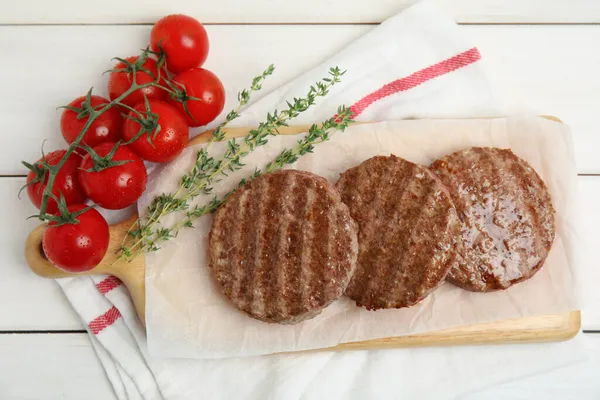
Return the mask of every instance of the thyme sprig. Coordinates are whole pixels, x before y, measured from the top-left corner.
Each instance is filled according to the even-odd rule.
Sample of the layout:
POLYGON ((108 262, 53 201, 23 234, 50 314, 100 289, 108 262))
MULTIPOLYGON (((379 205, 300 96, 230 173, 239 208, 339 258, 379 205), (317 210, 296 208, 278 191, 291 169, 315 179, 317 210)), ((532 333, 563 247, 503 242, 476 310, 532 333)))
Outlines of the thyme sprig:
POLYGON ((268 113, 265 121, 261 122, 257 128, 250 130, 248 135, 239 144, 234 137, 227 144, 227 149, 219 161, 205 155, 200 156, 200 163, 196 169, 203 172, 198 175, 194 185, 190 185, 187 197, 192 198, 202 193, 209 194, 212 190, 212 182, 221 174, 225 176, 229 173, 237 171, 243 167, 242 159, 258 147, 265 145, 268 141, 268 137, 279 134, 279 128, 286 126, 292 120, 315 104, 318 97, 322 97, 328 94, 330 88, 341 81, 341 77, 345 72, 336 67, 329 69, 329 76, 311 86, 305 97, 294 98, 292 102, 287 101, 287 108, 280 112, 276 110, 272 113, 268 113))
MULTIPOLYGON (((164 216, 170 213, 182 210, 187 206, 187 198, 182 199, 177 196, 184 190, 192 191, 195 183, 202 178, 208 168, 216 162, 214 158, 210 157, 208 152, 210 145, 216 141, 222 141, 225 137, 224 128, 231 122, 240 116, 240 111, 250 100, 253 93, 262 89, 262 82, 274 72, 275 67, 272 63, 259 75, 253 78, 252 82, 249 89, 244 89, 238 93, 238 106, 227 114, 224 121, 215 128, 207 145, 198 152, 195 164, 188 173, 181 178, 180 185, 176 192, 169 195, 164 194, 153 199, 147 210, 147 220, 143 223, 139 217, 132 225, 123 239, 122 243, 120 256, 131 257, 131 249, 124 244, 128 237, 137 238, 147 237, 152 234, 152 227, 164 216)), ((135 242, 132 247, 136 247, 141 243, 135 242)))
MULTIPOLYGON (((199 195, 209 195, 213 190, 212 183, 222 175, 225 176, 240 169, 244 166, 242 159, 258 147, 265 145, 268 141, 268 137, 279 134, 279 129, 315 104, 317 99, 327 95, 331 87, 340 82, 345 72, 336 67, 330 69, 326 77, 312 85, 304 97, 294 98, 292 102, 286 102, 287 108, 279 112, 268 113, 265 119, 240 142, 234 138, 228 141, 226 151, 220 159, 212 157, 208 151, 210 144, 225 137, 223 129, 228 121, 238 117, 240 108, 248 102, 250 93, 261 89, 260 82, 274 71, 271 65, 263 74, 254 78, 250 90, 240 92, 238 97, 240 105, 228 115, 225 122, 215 130, 207 146, 198 151, 194 165, 181 179, 179 188, 173 193, 158 196, 151 202, 146 211, 146 219, 138 218, 128 231, 128 236, 124 239, 118 256, 130 259, 143 251, 158 251, 157 242, 168 240, 174 236, 172 231, 161 227, 155 228, 164 216, 174 212, 187 211, 190 207, 189 202, 199 195), (134 242, 129 245, 125 243, 129 236, 134 242)), ((326 135, 330 129, 350 122, 349 116, 342 120, 339 115, 324 122, 322 131, 316 126, 312 127, 312 139, 319 133, 326 135)), ((279 156, 280 162, 287 158, 293 162, 302 155, 312 150, 317 141, 312 140, 302 146, 279 156)), ((193 209, 188 217, 200 216, 215 210, 221 204, 216 200, 198 209, 193 209)), ((181 221, 175 232, 182 226, 191 226, 189 218, 181 221)), ((277 160, 266 168, 275 168, 277 160)), ((349 112, 344 107, 342 116, 349 112)))
POLYGON ((178 211, 185 211, 184 218, 169 227, 161 227, 154 229, 146 224, 132 236, 139 239, 131 247, 123 246, 122 255, 130 260, 143 251, 157 251, 161 243, 176 237, 180 229, 192 227, 195 220, 213 212, 218 209, 237 188, 262 175, 282 168, 297 161, 301 156, 312 152, 315 145, 329 140, 331 132, 335 130, 344 131, 352 121, 352 111, 342 105, 338 110, 337 115, 323 122, 319 125, 313 124, 303 138, 298 140, 293 148, 285 149, 273 160, 268 163, 263 170, 257 169, 250 175, 239 182, 235 189, 230 191, 220 198, 214 197, 207 203, 190 208, 188 201, 180 198, 174 199, 164 194, 154 199, 158 202, 170 202, 174 200, 177 204, 173 207, 178 211))

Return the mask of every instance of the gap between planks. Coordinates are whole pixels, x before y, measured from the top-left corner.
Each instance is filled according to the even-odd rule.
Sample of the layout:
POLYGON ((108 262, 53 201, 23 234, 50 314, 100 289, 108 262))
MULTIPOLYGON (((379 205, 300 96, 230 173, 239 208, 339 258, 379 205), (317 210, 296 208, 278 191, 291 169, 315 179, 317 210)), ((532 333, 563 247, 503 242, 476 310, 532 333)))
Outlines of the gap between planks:
MULTIPOLYGON (((28 330, 26 329, 22 330, 14 329, 12 330, 4 330, 0 331, 0 335, 63 335, 84 334, 89 333, 85 330, 81 329, 71 330, 67 329, 45 330, 28 330)), ((600 335, 600 330, 591 329, 584 329, 580 332, 587 335, 600 335)))
MULTIPOLYGON (((204 26, 351 26, 355 25, 376 26, 382 22, 364 21, 365 22, 213 22, 203 23, 204 26)), ((497 26, 525 26, 529 25, 538 26, 600 26, 600 22, 531 22, 457 22, 457 25, 474 26, 484 26, 488 25, 497 26)), ((73 26, 77 27, 94 26, 153 26, 155 23, 147 22, 142 23, 0 23, 0 27, 22 27, 43 26, 52 27, 73 26)))
POLYGON ((88 332, 85 330, 1 330, 0 335, 19 334, 27 334, 31 335, 44 334, 84 334, 88 332))
MULTIPOLYGON (((25 178, 28 176, 23 174, 5 175, 0 174, 0 179, 5 178, 9 179, 10 178, 25 178)), ((600 177, 600 173, 578 173, 577 176, 582 177, 600 177)))

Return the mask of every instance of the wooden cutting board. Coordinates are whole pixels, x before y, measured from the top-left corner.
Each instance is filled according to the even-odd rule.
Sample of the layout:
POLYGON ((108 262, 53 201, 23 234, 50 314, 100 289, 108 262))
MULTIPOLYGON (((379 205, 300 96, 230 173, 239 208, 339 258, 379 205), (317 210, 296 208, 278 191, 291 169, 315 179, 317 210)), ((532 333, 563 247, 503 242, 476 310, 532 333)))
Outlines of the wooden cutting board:
MULTIPOLYGON (((346 343, 333 347, 327 350, 361 350, 368 349, 446 345, 561 341, 574 337, 579 331, 581 326, 580 311, 566 313, 500 321, 454 328, 422 334, 346 343)), ((36 227, 29 235, 26 241, 25 256, 30 268, 40 276, 48 278, 70 277, 87 275, 108 274, 119 278, 129 290, 139 317, 144 323, 145 311, 145 265, 143 253, 130 262, 122 260, 116 261, 115 254, 119 248, 129 228, 138 216, 134 215, 128 219, 110 226, 110 242, 108 251, 101 263, 93 269, 79 274, 68 273, 54 267, 44 256, 41 243, 45 224, 36 227)), ((246 136, 250 127, 225 129, 228 138, 246 136)), ((308 126, 290 126, 280 130, 280 134, 297 134, 308 131, 308 126)), ((207 142, 211 136, 211 132, 207 131, 190 141, 190 146, 207 142)), ((561 122, 556 117, 546 117, 546 118, 561 122)))

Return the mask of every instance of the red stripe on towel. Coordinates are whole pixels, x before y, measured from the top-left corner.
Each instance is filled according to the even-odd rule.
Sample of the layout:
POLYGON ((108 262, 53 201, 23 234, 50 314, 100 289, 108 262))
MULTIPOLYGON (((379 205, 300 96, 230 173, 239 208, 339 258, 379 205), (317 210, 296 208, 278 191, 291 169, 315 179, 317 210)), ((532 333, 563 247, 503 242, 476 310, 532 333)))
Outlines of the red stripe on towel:
POLYGON ((121 317, 121 315, 117 308, 113 306, 113 307, 103 314, 97 317, 88 324, 89 329, 91 330, 93 334, 97 334, 103 330, 107 327, 113 324, 117 319, 121 317))
POLYGON ((121 285, 122 283, 119 279, 113 276, 111 276, 97 283, 96 284, 97 289, 99 290, 101 294, 105 294, 109 292, 115 288, 121 285))
POLYGON ((408 90, 437 77, 441 76, 471 64, 481 59, 481 56, 477 48, 473 48, 464 52, 416 72, 406 77, 394 81, 383 86, 374 92, 364 97, 350 107, 354 118, 360 114, 373 103, 384 98, 399 92, 408 90))

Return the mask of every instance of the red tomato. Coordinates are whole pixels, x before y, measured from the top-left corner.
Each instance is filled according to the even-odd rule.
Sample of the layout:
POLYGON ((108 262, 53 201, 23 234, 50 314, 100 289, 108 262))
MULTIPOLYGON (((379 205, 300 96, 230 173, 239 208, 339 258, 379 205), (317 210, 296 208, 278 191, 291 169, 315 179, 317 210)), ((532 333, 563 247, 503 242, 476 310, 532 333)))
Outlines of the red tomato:
MULTIPOLYGON (((116 142, 120 139, 123 120, 119 110, 113 106, 100 115, 89 127, 81 143, 93 147, 103 142, 112 141, 116 142)), ((73 143, 82 130, 89 118, 89 112, 83 110, 79 113, 69 109, 65 109, 61 117, 60 126, 62 134, 67 143, 73 143)), ((91 106, 96 110, 110 101, 100 96, 91 96, 91 106)), ((72 101, 68 106, 81 109, 86 96, 82 96, 72 101)))
MULTIPOLYGON (((175 76, 172 80, 186 87, 178 94, 171 95, 168 101, 179 109, 186 117, 189 126, 196 127, 205 125, 211 122, 220 114, 224 107, 225 101, 225 90, 221 82, 217 76, 208 70, 200 68, 192 68, 175 76), (184 104, 186 105, 189 114, 185 111, 184 104), (191 101, 190 97, 200 99, 191 101)), ((180 87, 177 83, 175 86, 180 87)))
POLYGON ((159 52, 159 42, 166 55, 167 67, 171 72, 176 73, 182 72, 188 69, 201 66, 205 61, 207 57, 209 49, 209 43, 206 31, 201 23, 194 18, 184 15, 179 14, 166 16, 160 19, 153 27, 151 33, 151 46, 154 52, 159 52))
MULTIPOLYGON (((53 195, 59 198, 61 193, 65 198, 67 205, 74 204, 83 203, 86 198, 85 194, 79 183, 77 176, 77 171, 81 160, 81 156, 73 152, 63 165, 55 178, 52 190, 53 195)), ((31 201, 38 209, 41 207, 43 194, 48 180, 48 171, 40 171, 39 174, 33 171, 29 171, 27 178, 27 192, 31 201)), ((50 165, 56 165, 62 158, 66 152, 65 150, 57 150, 46 155, 46 162, 50 165)), ((49 214, 55 214, 58 210, 58 206, 55 200, 50 198, 47 204, 46 212, 49 214)), ((34 167, 39 167, 40 158, 34 165, 34 167)))
MULTIPOLYGON (((132 143, 129 146, 133 151, 145 160, 156 162, 169 162, 182 152, 188 142, 188 126, 184 116, 174 107, 165 102, 153 100, 149 102, 151 112, 158 115, 157 125, 151 130, 150 135, 151 144, 148 138, 148 132, 144 133, 132 143), (158 126, 160 128, 156 134, 158 126)), ((124 139, 128 142, 135 137, 141 128, 141 124, 128 118, 124 122, 123 135, 124 139)), ((140 112, 145 112, 146 108, 144 102, 135 106, 134 109, 140 112)), ((132 110, 129 115, 132 118, 137 117, 132 110)))
MULTIPOLYGON (((124 208, 136 202, 145 189, 147 181, 147 172, 142 159, 127 147, 119 146, 112 157, 112 161, 131 161, 120 165, 110 166, 97 172, 87 170, 94 168, 94 159, 89 153, 82 159, 78 175, 81 186, 88 197, 103 208, 115 210, 124 208)), ((92 148, 98 156, 105 157, 114 148, 115 144, 108 142, 92 148)))
MULTIPOLYGON (((128 71, 114 72, 110 73, 108 86, 110 99, 113 100, 117 98, 129 89, 133 82, 133 74, 122 61, 115 65, 114 69, 124 69, 128 71)), ((167 92, 154 86, 150 86, 145 88, 136 90, 125 98, 121 102, 127 105, 132 106, 144 101, 144 95, 149 99, 165 99, 167 92)), ((138 84, 143 84, 155 81, 158 76, 157 64, 155 60, 148 58, 141 66, 151 72, 154 76, 142 71, 136 71, 136 80, 138 84)), ((140 58, 137 56, 126 58, 129 63, 135 63, 140 58)), ((163 78, 167 73, 162 70, 160 84, 165 87, 165 82, 163 78)))
MULTIPOLYGON (((79 223, 73 224, 69 223, 57 226, 57 222, 50 222, 43 235, 42 243, 44 252, 49 261, 57 267, 69 272, 83 272, 91 269, 100 263, 107 251, 110 237, 108 224, 99 212, 94 209, 89 209, 76 217, 79 223)), ((68 207, 69 212, 75 213, 85 208, 84 204, 75 204, 68 207)))

